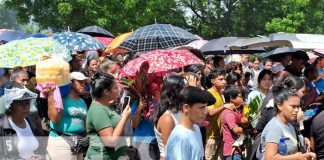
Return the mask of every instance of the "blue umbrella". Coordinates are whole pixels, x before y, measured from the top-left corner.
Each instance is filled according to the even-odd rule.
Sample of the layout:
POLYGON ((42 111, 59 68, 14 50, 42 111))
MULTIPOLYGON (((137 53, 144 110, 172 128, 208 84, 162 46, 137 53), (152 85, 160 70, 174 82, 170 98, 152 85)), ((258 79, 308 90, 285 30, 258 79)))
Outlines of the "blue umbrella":
POLYGON ((26 34, 18 38, 20 39, 24 39, 33 37, 34 38, 44 38, 49 37, 47 35, 39 33, 35 34, 26 34))
POLYGON ((120 44, 119 48, 121 48, 127 50, 131 52, 138 52, 149 51, 157 49, 166 49, 184 45, 198 39, 197 37, 181 28, 167 24, 154 24, 146 26, 145 26, 138 29, 121 44, 120 44))
POLYGON ((53 36, 53 39, 57 41, 65 46, 69 49, 73 51, 96 50, 99 49, 104 49, 105 47, 104 45, 92 37, 91 36, 80 33, 72 32, 64 32, 53 36))
POLYGON ((26 35, 26 34, 20 31, 7 31, 9 32, 5 32, 1 34, 0 35, 0 40, 8 42, 11 41, 19 39, 19 37, 24 36, 22 35, 26 35))

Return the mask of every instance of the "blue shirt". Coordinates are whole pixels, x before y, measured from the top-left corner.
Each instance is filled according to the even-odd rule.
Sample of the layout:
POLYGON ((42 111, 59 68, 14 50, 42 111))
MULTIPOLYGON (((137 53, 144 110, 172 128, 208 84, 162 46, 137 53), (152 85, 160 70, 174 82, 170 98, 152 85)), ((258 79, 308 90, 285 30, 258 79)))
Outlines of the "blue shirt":
POLYGON ((196 125, 193 126, 194 130, 190 130, 184 127, 183 125, 179 124, 172 131, 169 137, 166 148, 166 160, 202 160, 204 156, 204 148, 203 146, 201 133, 199 127, 196 125))
MULTIPOLYGON (((62 114, 62 116, 59 122, 55 123, 54 124, 51 120, 50 123, 50 127, 55 130, 61 132, 65 134, 72 135, 82 134, 85 130, 85 122, 87 114, 87 108, 86 104, 84 100, 80 98, 78 99, 74 99, 69 96, 67 96, 63 98, 63 102, 64 110, 62 114)), ((53 136, 57 136, 55 133, 51 132, 50 135, 53 136)))
MULTIPOLYGON (((140 122, 135 129, 133 140, 135 142, 141 142, 146 143, 157 144, 156 138, 155 136, 154 129, 153 118, 148 120, 141 118, 140 122)), ((131 119, 135 115, 138 105, 138 101, 136 101, 132 104, 131 109, 132 107, 131 119)), ((154 109, 155 111, 157 107, 156 107, 157 105, 154 101, 153 103, 154 109)), ((151 117, 153 117, 152 115, 151 117)))
MULTIPOLYGON (((317 81, 316 82, 315 84, 320 93, 324 92, 324 78, 321 79, 317 81)), ((323 69, 318 69, 318 74, 323 74, 324 73, 324 69, 322 68, 323 69)))

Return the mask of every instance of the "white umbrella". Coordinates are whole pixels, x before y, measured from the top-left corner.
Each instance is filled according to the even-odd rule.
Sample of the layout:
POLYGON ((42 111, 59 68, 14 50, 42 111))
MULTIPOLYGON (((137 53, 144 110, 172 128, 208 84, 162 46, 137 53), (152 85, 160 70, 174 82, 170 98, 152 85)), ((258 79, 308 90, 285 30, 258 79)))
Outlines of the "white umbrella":
POLYGON ((296 49, 324 49, 324 35, 316 34, 301 34, 281 33, 277 33, 273 34, 270 34, 270 36, 265 38, 259 38, 241 39, 234 42, 228 45, 228 48, 233 49, 244 49, 248 48, 265 47, 275 47, 288 46, 292 47, 296 49))

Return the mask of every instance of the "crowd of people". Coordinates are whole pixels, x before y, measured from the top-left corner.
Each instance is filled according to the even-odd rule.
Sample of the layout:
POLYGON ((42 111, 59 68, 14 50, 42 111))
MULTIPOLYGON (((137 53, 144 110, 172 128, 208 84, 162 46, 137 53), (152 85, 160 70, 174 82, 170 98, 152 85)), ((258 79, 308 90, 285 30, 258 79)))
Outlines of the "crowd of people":
POLYGON ((324 117, 322 110, 324 101, 324 57, 319 57, 311 63, 305 51, 284 54, 279 60, 261 59, 252 55, 239 55, 226 57, 213 55, 203 56, 196 53, 203 63, 190 65, 161 74, 147 74, 144 80, 135 83, 142 83, 150 96, 135 98, 130 89, 124 82, 122 67, 130 60, 137 56, 117 54, 104 55, 95 51, 85 51, 87 52, 74 54, 70 64, 71 92, 62 98, 64 110, 58 110, 55 101, 55 88, 49 85, 45 86, 41 92, 36 87, 35 66, 10 69, 5 68, 1 69, 0 90, 0 147, 1 159, 43 159, 62 160, 97 159, 138 159, 147 160, 151 159, 184 160, 220 160, 265 159, 269 160, 278 159, 324 159, 324 123, 320 123, 324 117), (256 111, 247 122, 243 120, 245 107, 250 108, 252 103, 256 105, 256 111))

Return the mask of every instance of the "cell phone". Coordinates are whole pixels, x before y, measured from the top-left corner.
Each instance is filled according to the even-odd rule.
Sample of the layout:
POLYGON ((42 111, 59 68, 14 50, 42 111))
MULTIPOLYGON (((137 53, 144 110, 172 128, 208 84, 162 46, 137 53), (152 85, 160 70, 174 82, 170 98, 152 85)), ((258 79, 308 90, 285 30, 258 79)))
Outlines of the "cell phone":
POLYGON ((123 110, 127 107, 126 106, 130 104, 130 100, 131 100, 130 96, 126 96, 124 97, 123 110))

